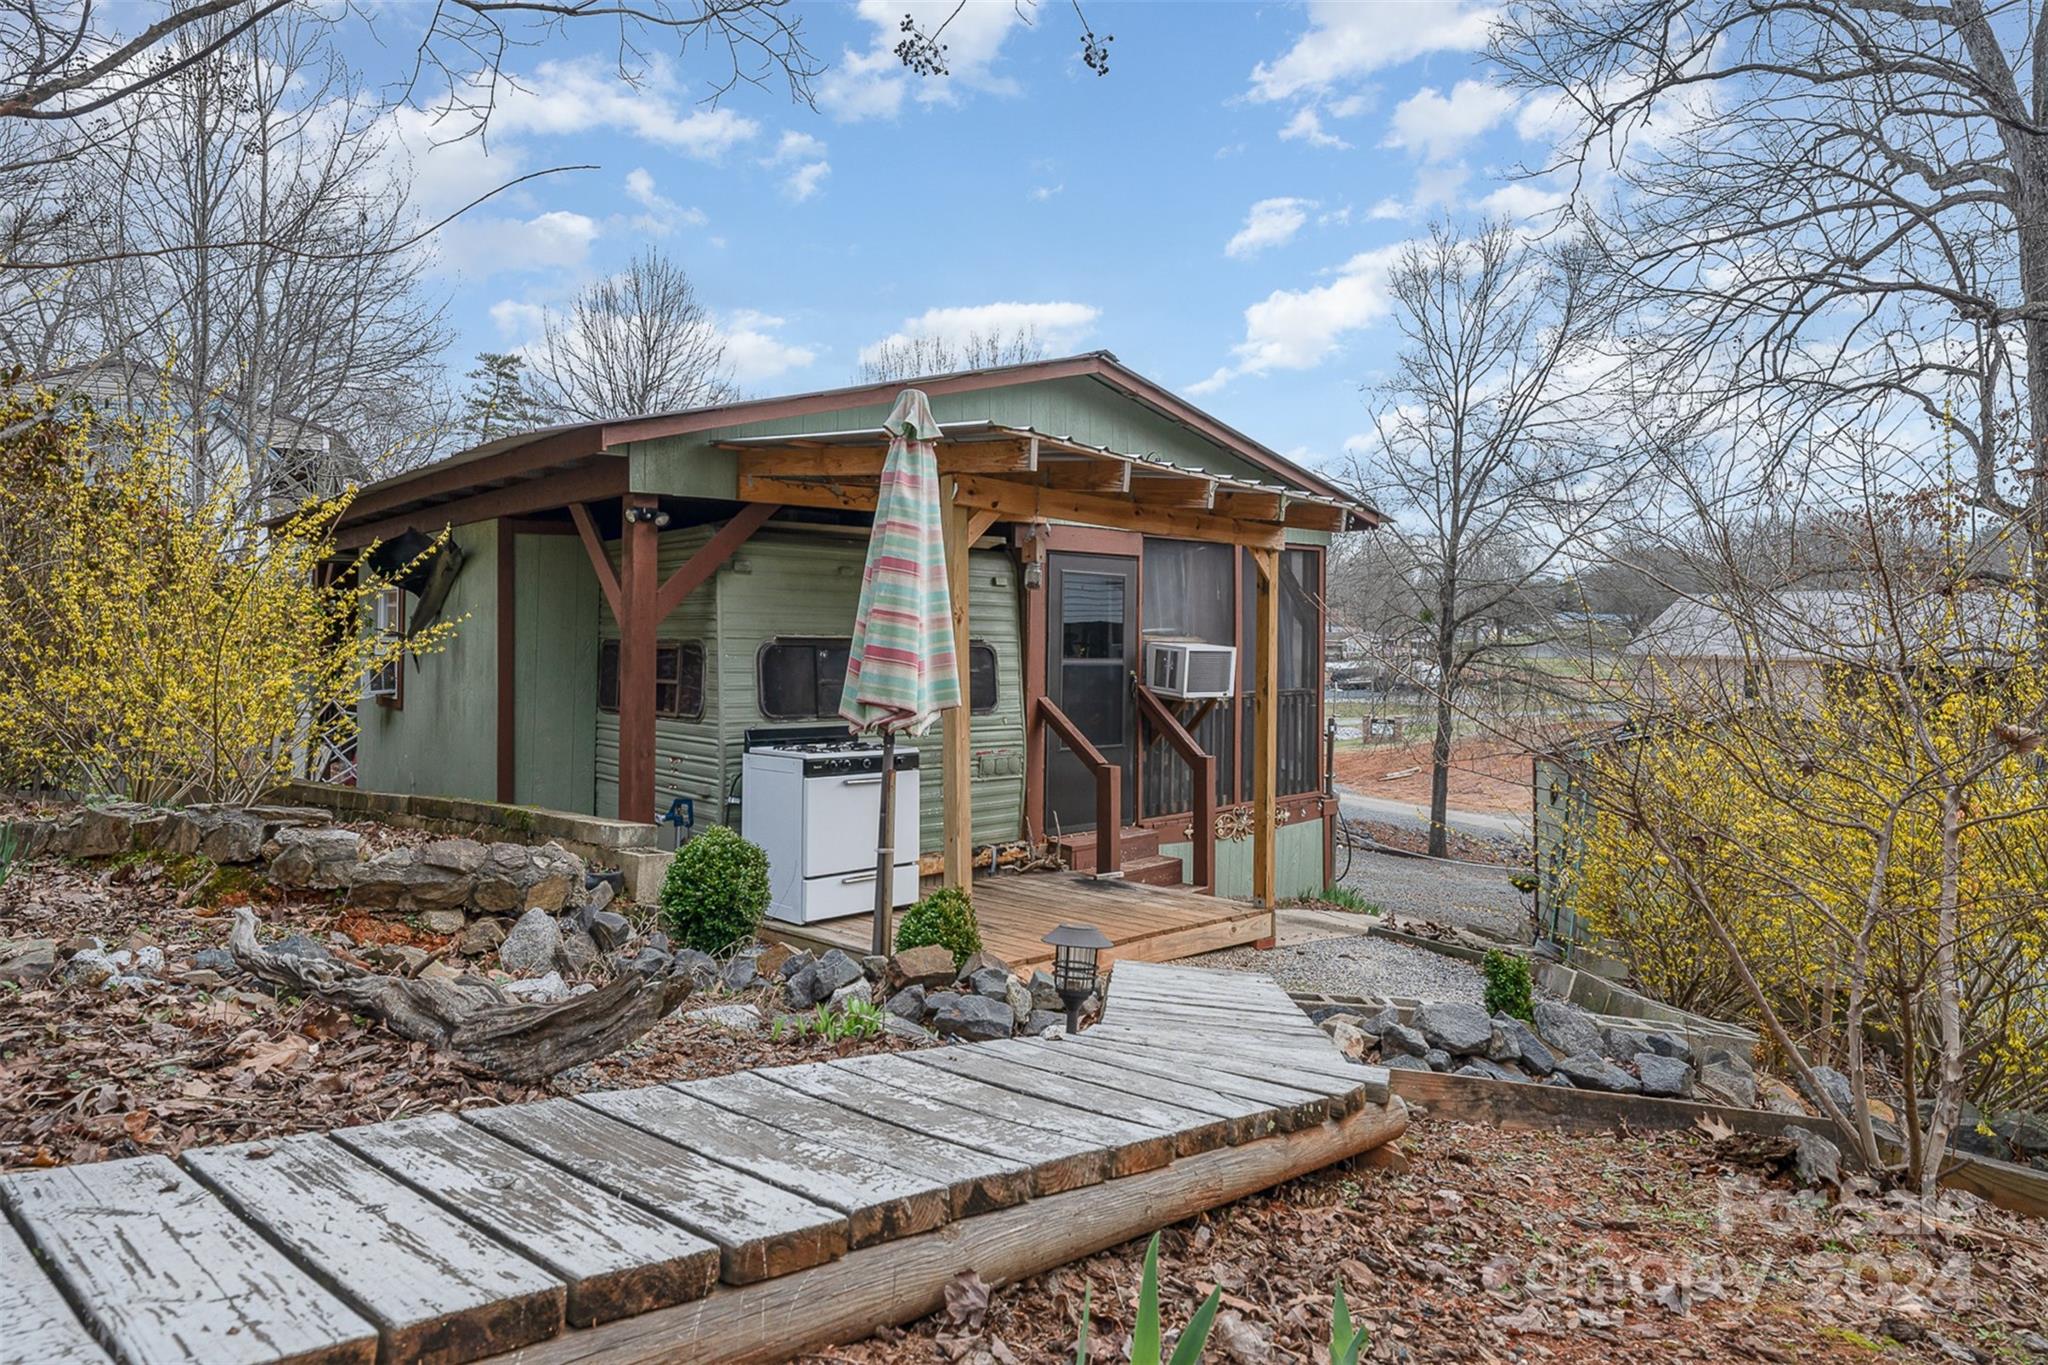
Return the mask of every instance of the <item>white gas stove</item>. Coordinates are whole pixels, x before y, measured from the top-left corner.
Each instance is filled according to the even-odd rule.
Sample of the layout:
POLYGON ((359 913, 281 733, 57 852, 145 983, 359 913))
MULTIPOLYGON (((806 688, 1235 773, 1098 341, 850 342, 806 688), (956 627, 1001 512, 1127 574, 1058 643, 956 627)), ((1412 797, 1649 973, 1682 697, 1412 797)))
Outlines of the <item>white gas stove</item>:
MULTIPOLYGON (((770 918, 799 923, 870 912, 874 903, 883 755, 879 741, 851 736, 843 725, 748 730, 742 768, 742 834, 765 850, 769 862, 770 918)), ((900 741, 896 746, 892 905, 908 905, 918 897, 919 793, 918 752, 900 741)))

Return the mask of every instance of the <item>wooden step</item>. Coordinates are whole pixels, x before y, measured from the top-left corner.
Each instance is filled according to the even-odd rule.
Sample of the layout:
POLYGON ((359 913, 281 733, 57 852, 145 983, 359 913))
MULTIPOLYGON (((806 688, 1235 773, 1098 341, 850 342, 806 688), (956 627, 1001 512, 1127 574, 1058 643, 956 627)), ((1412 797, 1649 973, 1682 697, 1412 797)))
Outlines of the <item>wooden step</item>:
POLYGON ((1183 885, 1183 865, 1181 859, 1171 856, 1154 854, 1137 859, 1127 855, 1121 860, 1124 881, 1145 885, 1167 887, 1183 885))
MULTIPOLYGON (((1093 872, 1095 868, 1096 833, 1091 831, 1057 836, 1052 842, 1066 866, 1079 870, 1093 872)), ((1121 860, 1126 867, 1134 860, 1151 857, 1157 854, 1160 840, 1159 831, 1139 826, 1126 826, 1120 831, 1119 850, 1121 860)))

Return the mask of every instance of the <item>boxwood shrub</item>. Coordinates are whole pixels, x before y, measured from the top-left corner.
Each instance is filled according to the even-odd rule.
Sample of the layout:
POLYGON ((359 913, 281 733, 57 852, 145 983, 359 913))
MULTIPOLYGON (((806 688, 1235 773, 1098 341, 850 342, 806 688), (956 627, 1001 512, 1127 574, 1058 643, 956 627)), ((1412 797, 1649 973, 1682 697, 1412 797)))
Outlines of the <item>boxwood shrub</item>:
POLYGON ((755 935, 769 900, 768 865, 764 851, 729 827, 713 825, 683 844, 672 861, 658 903, 667 932, 677 944, 718 955, 755 935))

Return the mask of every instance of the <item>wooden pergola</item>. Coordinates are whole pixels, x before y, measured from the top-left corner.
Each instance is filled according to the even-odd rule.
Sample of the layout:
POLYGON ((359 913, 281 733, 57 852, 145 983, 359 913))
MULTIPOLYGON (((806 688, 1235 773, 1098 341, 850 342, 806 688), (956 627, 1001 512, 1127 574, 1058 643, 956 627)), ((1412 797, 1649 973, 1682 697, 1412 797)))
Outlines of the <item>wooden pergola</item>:
MULTIPOLYGON (((1019 427, 984 421, 949 424, 937 445, 956 657, 967 659, 970 635, 967 549, 997 522, 1064 523, 1240 546, 1248 551, 1256 570, 1256 615, 1253 636, 1253 894, 1262 905, 1274 904, 1277 875, 1278 778, 1279 558, 1289 527, 1334 532, 1377 523, 1373 511, 1338 499, 1117 451, 1019 427)), ((717 444, 739 459, 737 494, 759 516, 738 518, 726 528, 742 540, 778 505, 873 512, 889 437, 878 427, 730 439, 717 444)), ((971 880, 971 715, 961 706, 945 713, 943 735, 943 848, 946 883, 957 886, 971 880)), ((1039 696, 1025 718, 1033 753, 1050 727, 1093 773, 1096 782, 1098 871, 1116 869, 1122 775, 1047 698, 1039 696)), ((1214 809, 1213 757, 1204 754, 1176 717, 1154 705, 1145 714, 1196 772, 1196 882, 1213 885, 1214 809)), ((673 580, 649 596, 648 609, 681 601, 694 581, 672 593, 673 580)), ((652 564, 652 534, 641 558, 628 535, 628 563, 652 564)), ((652 645, 644 645, 647 695, 652 696, 652 645)), ((595 547, 587 518, 579 513, 579 527, 595 547)), ((651 643, 656 613, 640 633, 651 643)), ((708 547, 697 557, 717 564, 708 547)), ((622 648, 622 698, 627 672, 622 648)), ((622 711, 622 769, 626 718, 622 711)))

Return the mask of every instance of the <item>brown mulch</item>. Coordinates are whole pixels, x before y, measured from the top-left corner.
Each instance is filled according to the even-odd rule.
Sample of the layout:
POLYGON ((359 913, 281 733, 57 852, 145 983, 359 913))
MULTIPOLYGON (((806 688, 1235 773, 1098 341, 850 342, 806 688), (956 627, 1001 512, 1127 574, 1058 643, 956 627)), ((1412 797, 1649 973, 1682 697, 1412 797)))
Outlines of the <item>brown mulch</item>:
MULTIPOLYGON (((1364 1359, 1379 1361, 1835 1362, 1872 1360, 2030 1360, 2048 1344, 2025 1334, 2048 1333, 2048 1228, 1963 1195, 1947 1195, 1931 1217, 1896 1197, 1860 1190, 1833 1201, 1797 1191, 1701 1134, 1576 1138, 1420 1120, 1400 1142, 1393 1170, 1360 1158, 1167 1228, 1161 1239, 1161 1297, 1168 1334, 1182 1326, 1212 1287, 1223 1289, 1222 1309, 1203 1360, 1224 1365, 1326 1361, 1333 1287, 1341 1277, 1353 1317, 1372 1334, 1364 1359)), ((990 1289, 968 1271, 952 1286, 947 1309, 882 1337, 805 1358, 850 1364, 1071 1362, 1084 1292, 1091 1298, 1091 1360, 1126 1360, 1145 1244, 1139 1239, 1012 1286, 990 1289)))
MULTIPOLYGON (((51 983, 22 991, 0 983, 0 1169, 80 1163, 382 1121, 426 1111, 511 1103, 582 1090, 636 1086, 904 1046, 891 1038, 838 1041, 745 1035, 673 1015, 624 1052, 540 1087, 504 1083, 469 1071, 443 1054, 315 1002, 274 998, 237 978, 177 980, 195 967, 193 953, 227 944, 230 904, 250 897, 238 888, 207 904, 152 862, 90 865, 41 860, 18 868, 0 890, 0 937, 100 938, 109 949, 160 946, 168 959, 157 985, 115 990, 51 983)), ((280 897, 265 889, 256 901, 272 935, 300 930, 324 942, 338 928, 362 942, 400 943, 433 951, 448 941, 396 921, 371 918, 317 895, 280 897)), ((685 1002, 684 1009, 741 999, 725 995, 685 1002)), ((764 1014, 773 1013, 765 992, 756 993, 764 1014)))
MULTIPOLYGON (((1449 803, 1453 809, 1486 813, 1524 813, 1530 809, 1532 769, 1528 748, 1499 739, 1475 739, 1454 743, 1451 755, 1449 803)), ((1338 782, 1365 794, 1426 806, 1430 799, 1431 741, 1398 745, 1340 749, 1335 760, 1338 782)))

